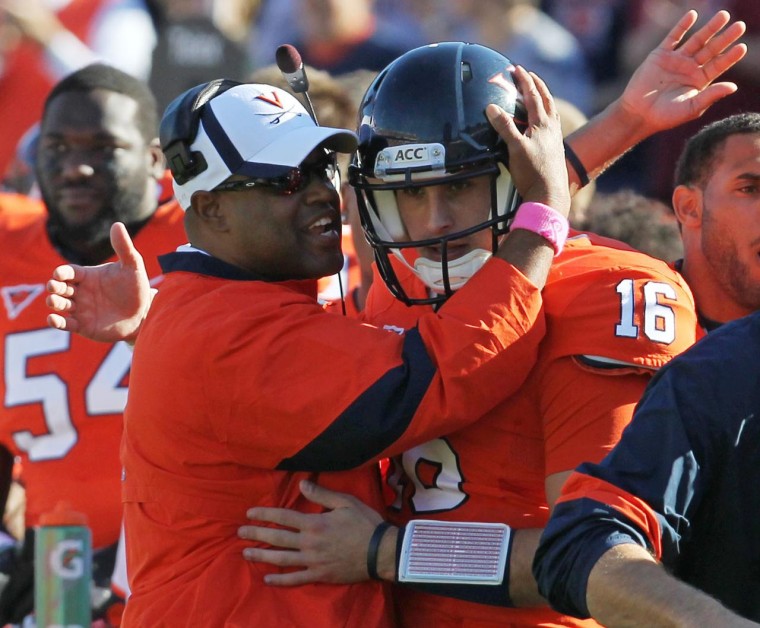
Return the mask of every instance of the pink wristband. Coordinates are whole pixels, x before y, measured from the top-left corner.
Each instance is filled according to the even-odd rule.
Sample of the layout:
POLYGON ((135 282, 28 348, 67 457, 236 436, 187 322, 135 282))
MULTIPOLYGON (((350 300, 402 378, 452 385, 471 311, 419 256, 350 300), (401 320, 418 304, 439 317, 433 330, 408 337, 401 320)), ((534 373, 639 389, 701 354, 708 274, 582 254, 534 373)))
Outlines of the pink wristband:
POLYGON ((568 235, 569 224, 567 218, 549 206, 541 203, 533 202, 525 202, 520 205, 510 226, 510 230, 519 229, 530 231, 539 235, 548 241, 554 247, 555 257, 561 253, 568 235))

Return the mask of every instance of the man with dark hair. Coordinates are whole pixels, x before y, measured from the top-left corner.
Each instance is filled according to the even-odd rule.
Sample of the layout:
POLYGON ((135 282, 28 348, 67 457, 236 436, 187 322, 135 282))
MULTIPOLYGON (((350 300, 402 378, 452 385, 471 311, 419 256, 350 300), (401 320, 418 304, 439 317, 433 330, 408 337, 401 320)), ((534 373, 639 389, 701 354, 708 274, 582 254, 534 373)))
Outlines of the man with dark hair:
POLYGON ((708 331, 721 324, 749 314, 760 309, 760 270, 758 266, 758 190, 760 178, 755 166, 760 156, 760 113, 743 113, 733 115, 705 126, 688 141, 677 163, 672 204, 680 224, 684 250, 684 260, 676 266, 689 283, 695 298, 702 325, 708 331))
POLYGON ((154 95, 144 82, 126 73, 117 71, 111 66, 99 63, 95 63, 70 74, 57 83, 48 94, 43 107, 43 117, 57 96, 66 92, 87 92, 97 89, 101 89, 130 97, 137 105, 137 111, 134 120, 134 125, 140 132, 147 143, 154 141, 159 119, 159 114, 154 95))
POLYGON ((156 182, 163 172, 163 159, 156 141, 157 115, 155 100, 145 84, 129 75, 102 64, 94 64, 70 75, 53 88, 45 104, 41 125, 36 171, 42 197, 48 209, 47 231, 52 243, 67 260, 90 264, 101 263, 113 254, 109 239, 110 226, 117 220, 124 221, 135 234, 156 211, 156 182), (97 157, 90 163, 80 163, 79 155, 88 152, 97 157), (83 131, 88 123, 91 137, 83 131), (92 130, 102 124, 106 130, 92 130))
MULTIPOLYGON (((0 320, 4 367, 0 390, 4 403, 1 412, 0 444, 20 461, 26 496, 27 545, 0 599, 0 623, 19 622, 31 609, 33 526, 62 499, 87 516, 93 536, 96 583, 107 588, 121 521, 119 447, 131 353, 123 342, 109 347, 45 327, 44 287, 48 266, 69 262, 99 264, 114 257, 108 234, 113 221, 123 221, 146 253, 148 275, 157 281, 160 274, 155 258, 156 254, 183 242, 182 211, 172 202, 158 208, 158 182, 165 168, 158 143, 156 103, 145 84, 112 67, 93 64, 69 76, 54 88, 45 103, 36 162, 36 174, 47 211, 25 220, 5 218, 0 226, 0 248, 4 279, 2 291, 5 315, 0 320)), ((5 469, 0 484, 5 487, 12 479, 5 469)))
POLYGON ((758 550, 757 448, 758 436, 758 313, 760 301, 760 113, 738 114, 703 127, 687 144, 679 160, 673 201, 682 229, 685 257, 681 268, 695 295, 705 330, 744 316, 751 316, 716 330, 661 372, 648 388, 618 446, 598 465, 580 465, 564 487, 537 554, 534 569, 541 591, 555 607, 576 616, 591 616, 606 625, 750 625, 724 607, 746 618, 760 622, 760 589, 757 578, 758 550))

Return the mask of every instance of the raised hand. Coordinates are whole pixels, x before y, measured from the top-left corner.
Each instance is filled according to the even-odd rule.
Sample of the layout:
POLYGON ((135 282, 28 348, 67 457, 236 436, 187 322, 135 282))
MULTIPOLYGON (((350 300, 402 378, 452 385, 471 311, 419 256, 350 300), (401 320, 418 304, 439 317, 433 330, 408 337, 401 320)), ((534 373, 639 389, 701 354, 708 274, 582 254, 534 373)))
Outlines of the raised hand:
POLYGON ((124 225, 116 222, 111 229, 111 242, 119 261, 90 267, 70 264, 57 267, 47 285, 48 294, 46 303, 52 311, 47 320, 49 326, 58 329, 71 331, 96 341, 111 342, 122 340, 133 341, 150 305, 151 292, 148 278, 142 258, 135 248, 124 225))
POLYGON ((257 525, 241 526, 239 536, 244 539, 270 545, 273 549, 257 547, 246 548, 243 552, 244 559, 254 562, 263 562, 282 567, 303 567, 303 570, 265 576, 265 582, 270 585, 289 586, 315 582, 340 583, 360 582, 368 579, 367 564, 367 550, 372 533, 383 517, 353 496, 329 490, 307 481, 301 481, 300 486, 302 494, 311 501, 327 508, 328 512, 317 514, 307 514, 283 508, 255 507, 246 512, 250 520, 280 526, 276 528, 257 525))
POLYGON ((745 24, 740 21, 731 23, 728 11, 719 11, 705 24, 688 38, 683 38, 697 20, 697 12, 691 9, 678 22, 658 46, 647 57, 634 73, 619 100, 619 104, 629 115, 645 120, 648 134, 673 127, 698 117, 716 101, 735 92, 738 86, 731 82, 713 82, 744 57, 747 51, 746 45, 736 42, 745 32, 745 24))

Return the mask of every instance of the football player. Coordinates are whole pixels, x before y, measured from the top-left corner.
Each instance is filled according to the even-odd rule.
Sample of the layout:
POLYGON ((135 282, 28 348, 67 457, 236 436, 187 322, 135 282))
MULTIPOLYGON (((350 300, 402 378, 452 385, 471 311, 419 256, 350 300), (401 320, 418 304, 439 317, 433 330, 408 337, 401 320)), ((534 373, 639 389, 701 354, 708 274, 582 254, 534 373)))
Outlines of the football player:
MULTIPOLYGON (((123 220, 145 253, 147 272, 154 282, 161 280, 156 254, 184 241, 181 209, 173 202, 158 206, 158 181, 164 174, 164 162, 157 140, 158 118, 155 101, 146 85, 115 68, 94 64, 62 80, 48 96, 43 114, 35 169, 46 211, 20 212, 10 208, 0 216, 0 253, 3 257, 3 315, 0 320, 4 369, 0 389, 3 401, 0 442, 21 464, 21 481, 26 491, 27 548, 21 554, 31 561, 34 525, 62 499, 87 516, 95 552, 95 575, 99 584, 107 587, 121 523, 119 447, 132 351, 123 343, 106 345, 46 327, 45 268, 67 262, 98 264, 114 258, 109 239, 110 223, 123 220)), ((31 562, 20 560, 0 598, 0 623, 19 622, 33 607, 31 562)), ((12 480, 9 471, 0 480, 5 486, 12 480)))

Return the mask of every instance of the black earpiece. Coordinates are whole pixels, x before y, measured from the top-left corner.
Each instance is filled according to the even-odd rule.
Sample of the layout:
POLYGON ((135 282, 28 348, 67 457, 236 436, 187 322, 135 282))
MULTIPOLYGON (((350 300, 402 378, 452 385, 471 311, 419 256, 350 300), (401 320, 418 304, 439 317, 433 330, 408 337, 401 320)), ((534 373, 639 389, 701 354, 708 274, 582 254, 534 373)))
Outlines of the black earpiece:
POLYGON ((231 88, 244 83, 228 79, 218 79, 196 86, 180 95, 168 105, 162 118, 159 131, 161 147, 175 181, 181 185, 205 171, 208 166, 204 156, 198 151, 191 151, 190 147, 197 134, 204 107, 209 101, 231 88))

